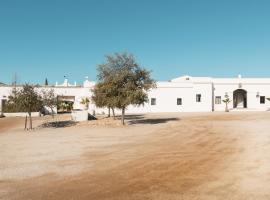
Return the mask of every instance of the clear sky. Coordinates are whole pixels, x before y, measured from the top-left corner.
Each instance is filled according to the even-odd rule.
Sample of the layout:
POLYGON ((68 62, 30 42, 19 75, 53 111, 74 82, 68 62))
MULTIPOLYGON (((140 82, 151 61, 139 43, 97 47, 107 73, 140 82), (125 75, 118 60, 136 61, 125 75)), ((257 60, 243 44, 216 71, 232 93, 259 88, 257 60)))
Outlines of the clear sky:
POLYGON ((141 65, 153 71, 153 77, 157 80, 168 80, 184 74, 195 76, 213 76, 218 77, 243 75, 244 76, 270 76, 270 0, 145 0, 0 0, 0 82, 10 83, 14 72, 18 75, 20 82, 44 83, 46 76, 50 83, 62 82, 64 74, 68 76, 71 81, 83 82, 85 75, 94 81, 96 77, 96 66, 104 61, 104 54, 127 51, 133 53, 141 65))

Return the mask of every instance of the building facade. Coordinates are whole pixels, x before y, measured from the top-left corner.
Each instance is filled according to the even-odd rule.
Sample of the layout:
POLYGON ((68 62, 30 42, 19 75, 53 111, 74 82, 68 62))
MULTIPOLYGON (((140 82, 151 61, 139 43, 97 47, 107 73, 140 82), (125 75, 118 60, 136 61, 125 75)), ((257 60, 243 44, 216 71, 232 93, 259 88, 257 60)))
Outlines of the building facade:
MULTIPOLYGON (((157 82, 157 87, 148 92, 149 101, 142 106, 128 106, 126 113, 143 113, 166 112, 201 112, 224 111, 225 107, 224 99, 229 97, 228 109, 235 111, 243 110, 250 111, 267 111, 270 107, 270 98, 270 78, 242 78, 240 75, 235 78, 222 78, 200 77, 182 76, 169 81, 157 82)), ((53 86, 41 86, 37 88, 38 91, 54 89, 59 101, 68 102, 72 103, 72 109, 81 109, 84 107, 81 103, 82 99, 87 97, 91 100, 92 90, 96 83, 86 80, 81 87, 75 83, 72 85, 66 79, 63 84, 56 84, 53 86)), ((11 93, 14 86, 11 86, 2 84, 0 87, 0 111, 11 93)), ((94 104, 90 102, 89 109, 89 113, 107 113, 107 108, 97 108, 94 104)), ((19 88, 22 86, 16 86, 19 88)))

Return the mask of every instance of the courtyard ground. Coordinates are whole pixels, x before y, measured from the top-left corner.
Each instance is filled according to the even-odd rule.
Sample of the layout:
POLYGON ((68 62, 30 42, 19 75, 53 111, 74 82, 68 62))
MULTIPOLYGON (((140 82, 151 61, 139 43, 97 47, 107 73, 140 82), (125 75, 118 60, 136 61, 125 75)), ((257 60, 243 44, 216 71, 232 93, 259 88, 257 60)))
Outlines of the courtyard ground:
MULTIPOLYGON (((39 127, 32 131, 23 131, 23 118, 0 118, 0 199, 23 199, 55 199, 59 200, 66 199, 121 199, 125 200, 142 199, 168 200, 183 199, 235 199, 239 200, 258 199, 270 199, 270 112, 231 112, 229 113, 209 113, 153 114, 128 116, 128 125, 124 127, 120 126, 117 120, 103 119, 86 123, 75 123, 63 122, 60 127, 42 128, 41 124, 50 122, 50 118, 34 118, 34 126, 39 127)), ((69 116, 63 117, 66 121, 69 116)))

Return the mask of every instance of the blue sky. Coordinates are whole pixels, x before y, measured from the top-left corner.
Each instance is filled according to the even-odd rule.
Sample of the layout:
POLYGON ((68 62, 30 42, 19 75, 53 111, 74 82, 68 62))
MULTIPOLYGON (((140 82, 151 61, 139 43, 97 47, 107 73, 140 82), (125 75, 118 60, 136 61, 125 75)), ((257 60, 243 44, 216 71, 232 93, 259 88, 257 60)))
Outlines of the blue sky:
POLYGON ((104 61, 104 54, 127 51, 134 54, 141 65, 153 71, 153 77, 157 80, 168 80, 186 74, 197 76, 213 76, 218 77, 243 75, 248 77, 255 76, 261 77, 270 76, 270 1, 258 0, 159 0, 59 0, 0 0, 0 82, 11 82, 13 74, 17 73, 20 82, 44 83, 46 76, 50 83, 61 82, 66 74, 71 81, 83 82, 85 75, 94 81, 96 77, 96 66, 104 61))

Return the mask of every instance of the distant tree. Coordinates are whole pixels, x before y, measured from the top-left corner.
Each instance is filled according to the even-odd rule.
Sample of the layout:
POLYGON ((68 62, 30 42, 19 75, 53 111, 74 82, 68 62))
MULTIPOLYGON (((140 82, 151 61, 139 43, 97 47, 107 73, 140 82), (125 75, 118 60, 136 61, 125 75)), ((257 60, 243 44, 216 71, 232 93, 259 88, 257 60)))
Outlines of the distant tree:
POLYGON ((93 99, 97 106, 102 105, 109 107, 121 109, 122 113, 121 121, 124 125, 125 111, 128 105, 141 105, 148 101, 147 91, 154 87, 155 87, 155 81, 150 77, 150 72, 145 69, 141 68, 137 62, 132 54, 126 53, 114 53, 116 54, 106 56, 106 63, 102 64, 97 67, 98 73, 98 83, 94 90, 94 95, 93 99), (106 95, 110 97, 107 100, 102 98, 106 98, 106 95), (101 96, 94 96, 99 95, 101 96))
POLYGON ((12 84, 16 89, 16 87, 18 83, 18 77, 16 71, 13 75, 12 80, 12 84))
POLYGON ((29 116, 30 126, 29 124, 29 129, 32 129, 32 119, 31 112, 34 112, 41 109, 42 107, 42 100, 41 98, 35 90, 35 86, 27 84, 24 84, 22 90, 20 90, 17 96, 19 100, 19 104, 22 109, 26 110, 29 116))
POLYGON ((19 89, 14 86, 13 87, 11 94, 8 97, 8 99, 3 108, 3 112, 25 112, 25 110, 22 110, 24 109, 20 107, 20 99, 18 98, 19 90, 19 89))
POLYGON ((43 90, 42 93, 42 104, 44 107, 48 107, 50 109, 52 118, 54 118, 54 108, 58 107, 57 106, 57 96, 55 94, 54 90, 52 89, 48 90, 43 90))
POLYGON ((90 101, 89 98, 85 97, 83 98, 82 99, 80 103, 85 106, 85 109, 88 110, 89 105, 90 101))
POLYGON ((45 86, 48 86, 48 81, 46 77, 45 82, 45 86))
POLYGON ((228 105, 231 101, 228 95, 226 93, 225 98, 223 101, 225 103, 226 107, 225 108, 225 112, 229 112, 228 105))

